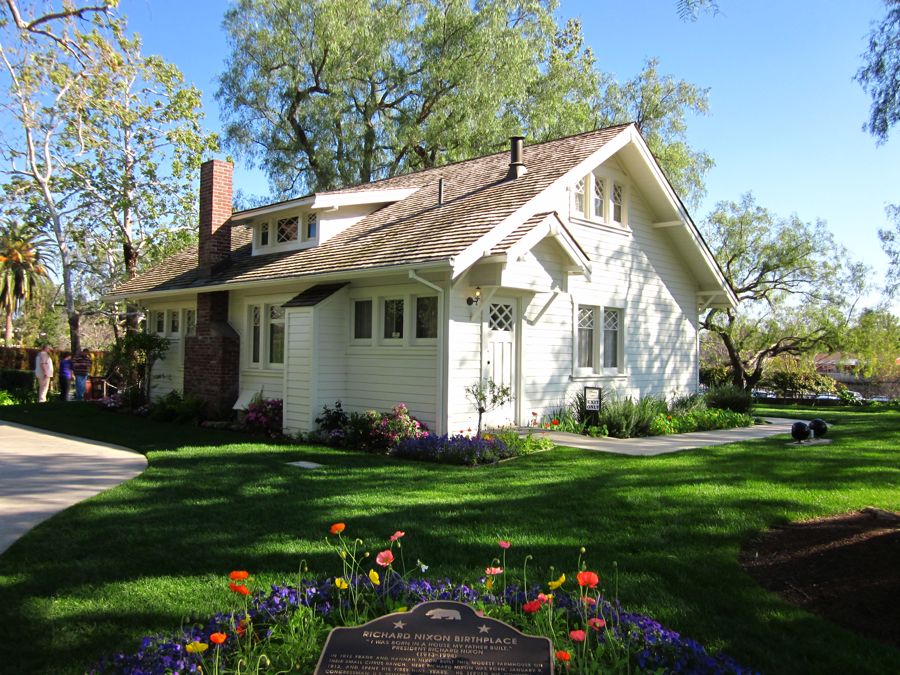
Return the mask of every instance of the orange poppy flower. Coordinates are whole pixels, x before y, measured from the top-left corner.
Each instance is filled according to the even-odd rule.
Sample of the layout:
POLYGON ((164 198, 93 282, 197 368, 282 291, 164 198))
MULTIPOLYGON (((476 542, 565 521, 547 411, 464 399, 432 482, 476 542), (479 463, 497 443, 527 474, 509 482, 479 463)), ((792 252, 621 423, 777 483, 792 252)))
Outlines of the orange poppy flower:
POLYGON ((209 637, 211 642, 215 644, 219 645, 225 642, 227 638, 227 634, 220 632, 212 633, 209 637))
POLYGON ((238 584, 231 582, 229 584, 229 589, 238 594, 246 596, 250 594, 250 592, 246 585, 238 584))
POLYGON ((558 650, 555 655, 557 659, 563 662, 567 662, 571 660, 571 655, 567 651, 563 650, 558 650))
POLYGON ((330 527, 330 534, 337 535, 341 533, 345 530, 346 526, 343 522, 339 522, 334 524, 330 527))
POLYGON ((242 570, 236 570, 229 573, 229 578, 234 581, 242 581, 248 579, 249 575, 248 571, 242 570))
POLYGON ((589 571, 582 571, 577 574, 577 580, 580 586, 595 589, 599 582, 599 578, 596 573, 589 571))

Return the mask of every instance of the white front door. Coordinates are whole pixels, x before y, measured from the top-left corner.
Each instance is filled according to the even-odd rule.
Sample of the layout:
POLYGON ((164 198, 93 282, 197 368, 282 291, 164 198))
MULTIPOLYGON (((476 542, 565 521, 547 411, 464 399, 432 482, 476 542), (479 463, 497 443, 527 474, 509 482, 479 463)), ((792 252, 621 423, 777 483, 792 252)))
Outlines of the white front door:
MULTIPOLYGON (((516 396, 517 367, 516 338, 518 319, 516 299, 494 297, 489 300, 485 312, 483 363, 483 378, 493 380, 496 384, 508 386, 514 397, 516 396)), ((513 400, 486 414, 484 420, 484 425, 497 426, 515 424, 515 401, 513 400)))

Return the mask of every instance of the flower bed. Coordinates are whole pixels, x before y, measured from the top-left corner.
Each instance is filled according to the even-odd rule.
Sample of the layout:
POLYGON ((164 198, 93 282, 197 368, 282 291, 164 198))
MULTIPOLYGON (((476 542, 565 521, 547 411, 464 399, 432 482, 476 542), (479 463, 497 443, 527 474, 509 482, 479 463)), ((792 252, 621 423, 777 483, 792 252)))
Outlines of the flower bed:
MULTIPOLYGON (((475 584, 456 583, 448 579, 413 578, 405 569, 402 556, 402 531, 395 532, 386 548, 373 557, 364 549, 362 541, 343 538, 344 523, 336 523, 331 529, 344 570, 340 576, 302 580, 295 586, 274 585, 266 591, 249 589, 252 581, 246 571, 231 572, 229 586, 242 606, 169 636, 144 637, 137 652, 117 654, 102 661, 90 672, 98 674, 127 673, 149 674, 206 672, 223 673, 311 672, 331 626, 358 625, 385 614, 405 610, 427 600, 452 600, 464 602, 488 616, 507 622, 525 633, 550 637, 557 660, 570 673, 647 672, 688 673, 751 673, 726 655, 708 653, 702 645, 666 628, 649 617, 627 611, 603 596, 598 573, 589 570, 579 554, 578 571, 569 581, 564 574, 542 587, 507 580, 506 557, 511 542, 499 540, 502 559, 494 558, 475 584)), ((428 566, 418 561, 413 571, 426 571, 428 566)), ((525 556, 522 569, 523 579, 531 556, 525 556)))

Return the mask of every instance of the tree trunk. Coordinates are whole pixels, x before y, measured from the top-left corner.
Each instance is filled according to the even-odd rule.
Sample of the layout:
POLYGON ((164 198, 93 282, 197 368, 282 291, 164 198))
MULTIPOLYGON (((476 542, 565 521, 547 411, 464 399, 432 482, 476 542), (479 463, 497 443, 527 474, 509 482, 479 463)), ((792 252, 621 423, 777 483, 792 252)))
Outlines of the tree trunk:
POLYGON ((6 314, 5 332, 4 336, 5 340, 5 344, 7 347, 11 346, 13 334, 13 313, 10 309, 6 314))
POLYGON ((70 340, 71 350, 73 354, 79 352, 81 347, 80 342, 80 313, 74 311, 68 314, 68 320, 70 331, 70 340))

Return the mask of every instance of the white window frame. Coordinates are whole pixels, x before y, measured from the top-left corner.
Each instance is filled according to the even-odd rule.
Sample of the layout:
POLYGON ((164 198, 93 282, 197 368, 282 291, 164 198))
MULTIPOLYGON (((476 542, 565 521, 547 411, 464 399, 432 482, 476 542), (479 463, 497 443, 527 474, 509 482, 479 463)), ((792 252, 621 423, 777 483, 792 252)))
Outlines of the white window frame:
POLYGON ((153 317, 153 332, 159 335, 166 335, 167 333, 166 329, 167 323, 167 310, 154 310, 153 317), (162 330, 160 330, 160 319, 162 322, 162 330))
POLYGON ((265 361, 264 359, 265 349, 264 312, 265 304, 257 302, 248 303, 246 311, 247 321, 247 363, 250 368, 262 368, 265 361), (253 348, 254 344, 254 310, 259 311, 259 329, 258 358, 254 360, 253 348))
POLYGON ((272 369, 283 369, 287 353, 287 337, 286 310, 280 305, 283 303, 268 303, 264 305, 265 309, 265 326, 266 340, 264 344, 265 350, 265 363, 267 368, 272 369), (272 362, 272 325, 282 325, 282 341, 281 362, 272 362), (273 310, 281 310, 281 317, 277 319, 272 319, 272 314, 273 310))
POLYGON ((318 236, 320 222, 319 224, 318 212, 306 212, 303 216, 303 240, 311 242, 317 241, 318 236), (313 225, 315 231, 310 235, 310 225, 313 225))
POLYGON ((181 329, 184 336, 196 336, 196 308, 182 308, 181 329), (193 320, 189 322, 188 319, 189 315, 193 317, 193 320), (193 324, 193 330, 190 330, 191 324, 193 324))
POLYGON ((283 217, 275 219, 275 225, 274 229, 275 241, 270 243, 276 246, 286 246, 291 244, 300 240, 301 235, 302 220, 299 213, 292 215, 284 215, 283 217), (280 240, 281 224, 292 220, 295 221, 294 226, 294 236, 288 239, 280 240))
POLYGON ((630 193, 629 184, 619 172, 605 168, 598 168, 579 179, 571 188, 570 217, 581 222, 606 225, 621 230, 628 226, 628 205, 630 193), (595 183, 603 183, 603 217, 595 215, 595 183), (621 208, 621 221, 614 220, 614 193, 617 186, 621 188, 622 201, 621 208), (585 212, 580 211, 577 207, 577 184, 583 181, 584 188, 584 200, 585 212))
POLYGON ((378 333, 379 343, 386 345, 403 345, 407 340, 410 334, 409 329, 409 295, 399 295, 383 296, 379 298, 378 307, 378 314, 379 318, 378 323, 379 328, 378 333), (403 312, 401 326, 402 333, 400 337, 385 337, 386 319, 387 310, 386 303, 390 301, 398 301, 402 303, 403 312))
POLYGON ((609 303, 601 305, 590 302, 575 302, 573 309, 573 325, 572 336, 573 342, 572 359, 572 372, 574 377, 578 378, 622 376, 626 374, 626 342, 625 338, 627 309, 624 303, 609 303), (579 367, 579 310, 588 308, 592 309, 594 320, 592 342, 592 367, 579 367), (618 364, 614 367, 604 367, 605 321, 607 311, 617 311, 619 320, 617 340, 618 364))
POLYGON ((257 248, 264 248, 266 249, 271 247, 273 243, 273 235, 271 225, 271 221, 266 221, 259 224, 259 226, 255 228, 257 236, 256 242, 257 244, 257 248), (267 241, 263 243, 263 234, 265 233, 267 241))
POLYGON ((375 339, 378 322, 376 318, 377 304, 376 298, 370 297, 357 297, 350 300, 351 304, 350 339, 353 344, 364 345, 371 345, 375 339), (356 319, 357 303, 368 302, 370 305, 369 330, 370 334, 368 338, 356 336, 356 319))
POLYGON ((438 335, 440 330, 440 306, 439 297, 435 294, 429 294, 412 295, 410 298, 410 321, 411 325, 410 334, 410 340, 417 344, 436 344, 438 335), (435 303, 435 337, 418 337, 418 301, 421 299, 434 299, 435 303))

